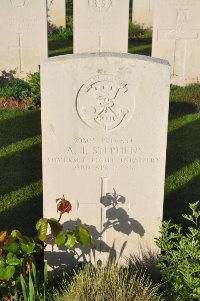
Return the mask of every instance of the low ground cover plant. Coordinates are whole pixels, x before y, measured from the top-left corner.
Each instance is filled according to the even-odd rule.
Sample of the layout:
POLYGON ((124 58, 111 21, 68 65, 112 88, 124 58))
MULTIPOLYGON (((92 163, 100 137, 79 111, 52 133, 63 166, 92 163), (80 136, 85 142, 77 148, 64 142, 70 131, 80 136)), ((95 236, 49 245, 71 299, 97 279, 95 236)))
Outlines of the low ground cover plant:
POLYGON ((189 204, 192 213, 188 215, 186 213, 182 217, 191 223, 186 234, 181 225, 174 224, 170 221, 164 221, 161 230, 161 237, 155 240, 159 248, 161 248, 162 252, 160 256, 159 268, 164 282, 163 287, 165 295, 168 301, 173 301, 177 298, 182 301, 196 301, 200 300, 200 210, 198 210, 199 202, 189 204))
POLYGON ((0 77, 0 97, 7 99, 13 98, 20 102, 21 101, 26 101, 29 108, 36 107, 40 107, 41 96, 40 95, 40 73, 39 71, 34 73, 35 74, 29 74, 27 78, 25 80, 17 78, 15 74, 17 72, 13 71, 7 72, 3 71, 1 76, 0 77))

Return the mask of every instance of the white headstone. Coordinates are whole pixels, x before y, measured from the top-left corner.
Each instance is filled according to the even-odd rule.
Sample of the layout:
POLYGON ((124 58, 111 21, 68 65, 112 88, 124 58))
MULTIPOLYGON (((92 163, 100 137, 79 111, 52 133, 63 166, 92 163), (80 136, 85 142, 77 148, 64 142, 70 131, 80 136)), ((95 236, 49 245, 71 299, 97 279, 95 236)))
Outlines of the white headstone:
POLYGON ((200 48, 200 20, 199 16, 200 8, 200 0, 157 0, 155 8, 155 18, 153 38, 152 56, 162 58, 168 60, 171 65, 171 83, 179 85, 185 85, 191 83, 200 82, 200 62, 199 58, 200 48))
MULTIPOLYGON (((119 257, 120 252, 124 249, 122 257, 139 251, 140 247, 146 249, 157 250, 153 239, 158 236, 159 227, 162 219, 165 170, 169 91, 169 66, 166 61, 138 55, 102 53, 96 54, 69 55, 49 59, 41 65, 43 166, 44 217, 58 217, 55 208, 55 199, 63 194, 72 204, 72 213, 62 217, 65 227, 72 224, 69 219, 78 219, 89 225, 97 246, 96 259, 106 260, 109 251, 119 257)), ((62 256, 69 256, 65 253, 54 254, 49 251, 45 252, 50 264, 57 262, 61 263, 62 256)))
POLYGON ((26 76, 27 73, 32 73, 38 70, 39 65, 43 59, 47 58, 48 54, 47 50, 47 17, 46 0, 34 1, 36 0, 1 0, 0 4, 0 71, 16 70, 19 76, 26 76))
POLYGON ((133 0, 132 11, 132 21, 136 23, 145 28, 149 28, 153 26, 153 20, 154 2, 156 0, 133 0))
POLYGON ((53 24, 58 27, 62 27, 65 28, 66 26, 66 7, 65 0, 48 0, 48 18, 49 22, 53 24))
POLYGON ((74 53, 95 52, 128 52, 128 32, 129 10, 129 0, 80 0, 74 0, 74 53))

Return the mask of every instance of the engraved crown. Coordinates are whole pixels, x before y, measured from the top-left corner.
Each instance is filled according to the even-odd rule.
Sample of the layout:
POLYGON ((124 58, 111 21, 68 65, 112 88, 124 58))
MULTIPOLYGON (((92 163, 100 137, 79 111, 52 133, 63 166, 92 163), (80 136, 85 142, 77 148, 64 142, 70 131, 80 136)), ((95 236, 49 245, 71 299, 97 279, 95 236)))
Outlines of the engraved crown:
POLYGON ((93 90, 95 97, 99 100, 104 99, 108 99, 110 100, 116 98, 117 94, 119 91, 119 87, 115 86, 112 82, 99 82, 94 85, 94 89, 93 90))

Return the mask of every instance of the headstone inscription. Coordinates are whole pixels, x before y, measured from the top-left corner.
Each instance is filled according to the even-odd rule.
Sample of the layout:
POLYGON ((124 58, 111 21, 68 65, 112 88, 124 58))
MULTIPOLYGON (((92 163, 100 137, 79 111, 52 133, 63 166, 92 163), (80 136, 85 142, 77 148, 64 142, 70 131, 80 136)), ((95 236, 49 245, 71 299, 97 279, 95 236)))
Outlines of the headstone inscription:
POLYGON ((43 59, 47 58, 47 21, 46 0, 35 1, 33 0, 0 0, 0 39, 1 43, 0 48, 0 72, 4 70, 7 71, 16 70, 18 76, 26 76, 27 73, 32 73, 38 70, 39 65, 43 59))
POLYGON ((162 58, 168 60, 171 65, 171 83, 179 85, 184 85, 192 83, 199 82, 200 78, 200 63, 199 59, 200 45, 200 21, 199 17, 200 5, 200 0, 179 0, 175 1, 169 0, 157 0, 155 10, 155 18, 153 38, 152 56, 162 58))
POLYGON ((154 5, 154 1, 156 0, 133 0, 132 11, 132 20, 135 24, 136 23, 145 28, 151 28, 153 25, 153 21, 154 5))
MULTIPOLYGON (((162 218, 165 170, 169 90, 169 67, 168 62, 147 57, 127 54, 101 53, 97 54, 80 54, 63 56, 46 60, 41 67, 42 108, 43 174, 44 217, 57 217, 54 200, 63 194, 72 204, 72 212, 69 216, 63 217, 64 227, 68 228, 81 222, 88 224, 96 246, 95 258, 104 261, 108 258, 108 253, 113 258, 122 258, 134 252, 138 253, 140 248, 147 248, 158 251, 154 243, 154 238, 158 236, 159 228, 162 218)), ((87 255, 86 249, 83 256, 81 249, 77 249, 75 253, 67 253, 60 250, 55 253, 47 249, 46 256, 50 265, 61 265, 67 262, 73 264, 72 255, 78 260, 83 260, 87 255)))
POLYGON ((129 0, 80 0, 74 0, 74 53, 95 52, 128 52, 128 32, 129 10, 129 0))
POLYGON ((66 13, 65 0, 48 0, 48 19, 50 23, 58 27, 62 27, 65 28, 66 26, 66 13))

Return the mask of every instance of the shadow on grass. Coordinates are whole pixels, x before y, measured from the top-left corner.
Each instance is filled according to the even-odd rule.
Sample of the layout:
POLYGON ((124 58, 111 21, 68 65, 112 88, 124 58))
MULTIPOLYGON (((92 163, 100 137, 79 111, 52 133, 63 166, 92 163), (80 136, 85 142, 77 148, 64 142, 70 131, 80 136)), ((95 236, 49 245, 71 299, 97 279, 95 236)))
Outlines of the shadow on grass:
POLYGON ((186 223, 181 214, 189 212, 189 202, 197 201, 200 197, 200 138, 200 119, 198 119, 185 125, 181 127, 176 130, 169 132, 168 137, 167 159, 166 164, 166 177, 171 177, 171 181, 170 184, 167 183, 169 178, 166 178, 166 182, 168 186, 165 192, 164 211, 164 219, 170 219, 174 222, 179 223, 186 223))
POLYGON ((168 133, 167 159, 166 166, 166 177, 186 166, 192 163, 200 158, 200 117, 199 119, 189 123, 175 130, 168 133))
POLYGON ((21 231, 24 235, 28 235, 32 236, 32 235, 36 234, 36 230, 35 226, 37 221, 42 217, 42 194, 41 194, 37 196, 26 200, 26 202, 20 203, 15 206, 16 207, 10 208, 10 209, 0 213, 0 230, 6 230, 10 231, 14 229, 21 231))
POLYGON ((73 52, 73 42, 72 40, 60 39, 55 39, 57 40, 52 40, 48 42, 49 53, 49 57, 60 55, 68 54, 72 54, 73 52))
POLYGON ((199 175, 195 177, 194 177, 184 185, 169 193, 165 196, 164 207, 164 219, 167 220, 172 220, 172 222, 176 223, 180 223, 185 226, 185 228, 192 225, 191 223, 186 221, 182 216, 182 214, 191 214, 191 210, 189 210, 189 203, 195 202, 196 201, 200 199, 200 175, 199 175))
MULTIPOLYGON (((7 119, 5 119, 1 120, 1 114, 0 117, 0 148, 3 147, 13 144, 19 141, 39 135, 41 135, 41 124, 40 126, 41 121, 40 112, 36 111, 30 111, 16 112, 16 117, 11 110, 8 114, 8 115, 7 119), (9 119, 9 115, 10 113, 10 117, 9 119)), ((8 113, 6 112, 0 112, 2 115, 8 113)))
POLYGON ((33 233, 35 226, 35 221, 39 219, 42 215, 42 190, 41 186, 42 170, 41 147, 40 134, 41 136, 40 116, 40 112, 16 112, 16 117, 14 112, 1 112, 0 129, 0 144, 1 150, 5 147, 5 153, 1 151, 0 156, 0 229, 10 229, 17 228, 27 235, 33 233), (31 140, 30 145, 26 142, 31 140))
POLYGON ((152 47, 151 40, 147 39, 140 40, 136 39, 132 40, 129 40, 129 47, 128 52, 134 54, 138 54, 142 55, 151 56, 151 51, 152 47))
POLYGON ((172 116, 177 115, 174 117, 179 116, 181 116, 189 114, 193 114, 198 112, 198 109, 196 105, 190 102, 183 102, 179 101, 175 102, 176 101, 171 101, 169 104, 169 112, 172 116))

